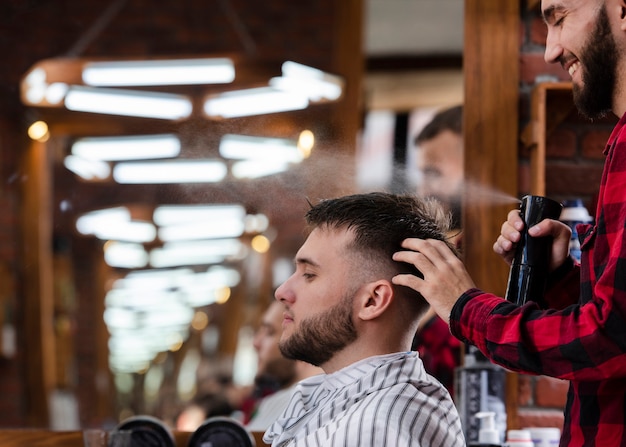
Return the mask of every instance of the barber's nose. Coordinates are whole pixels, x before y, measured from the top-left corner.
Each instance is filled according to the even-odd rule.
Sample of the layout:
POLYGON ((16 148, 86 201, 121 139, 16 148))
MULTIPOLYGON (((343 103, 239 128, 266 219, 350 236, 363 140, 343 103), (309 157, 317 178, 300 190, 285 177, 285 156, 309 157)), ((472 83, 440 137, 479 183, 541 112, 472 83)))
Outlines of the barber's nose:
POLYGON ((544 55, 544 60, 548 63, 558 63, 560 59, 563 54, 564 50, 560 42, 560 31, 554 30, 549 29, 546 40, 546 45, 544 55))

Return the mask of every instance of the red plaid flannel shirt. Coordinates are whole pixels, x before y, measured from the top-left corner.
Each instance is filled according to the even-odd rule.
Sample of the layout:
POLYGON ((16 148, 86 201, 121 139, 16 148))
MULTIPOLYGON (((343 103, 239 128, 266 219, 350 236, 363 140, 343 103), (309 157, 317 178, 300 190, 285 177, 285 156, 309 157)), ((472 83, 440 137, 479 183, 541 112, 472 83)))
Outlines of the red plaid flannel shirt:
POLYGON ((578 226, 582 251, 581 266, 576 265, 571 261, 557 270, 544 299, 549 309, 540 309, 534 302, 518 307, 496 296, 475 289, 467 291, 456 304, 451 314, 451 329, 454 335, 465 341, 473 343, 494 362, 519 372, 552 376, 570 381, 561 446, 626 446, 626 153, 626 114, 615 127, 605 150, 606 159, 599 192, 595 226, 585 225, 578 226))

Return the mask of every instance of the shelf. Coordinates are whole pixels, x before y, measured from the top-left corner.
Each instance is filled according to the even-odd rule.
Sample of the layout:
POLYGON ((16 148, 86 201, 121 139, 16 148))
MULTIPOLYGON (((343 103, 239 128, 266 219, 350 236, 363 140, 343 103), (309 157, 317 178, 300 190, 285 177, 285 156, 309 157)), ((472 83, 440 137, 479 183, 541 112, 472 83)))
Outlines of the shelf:
POLYGON ((552 132, 572 111, 574 107, 572 96, 572 82, 556 82, 554 83, 541 83, 536 85, 531 94, 531 116, 530 121, 523 130, 520 136, 522 144, 530 150, 530 170, 531 176, 530 185, 531 193, 537 195, 545 195, 545 171, 546 141, 552 132))

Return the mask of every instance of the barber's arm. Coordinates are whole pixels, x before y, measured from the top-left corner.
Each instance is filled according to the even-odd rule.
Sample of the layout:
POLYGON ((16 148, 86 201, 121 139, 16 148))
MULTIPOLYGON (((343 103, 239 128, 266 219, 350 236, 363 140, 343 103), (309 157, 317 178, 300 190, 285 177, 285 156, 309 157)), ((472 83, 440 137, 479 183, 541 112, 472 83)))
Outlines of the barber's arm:
MULTIPOLYGON (((404 241, 402 245, 406 250, 395 253, 393 257, 394 261, 406 262, 414 265, 423 275, 423 279, 413 275, 405 274, 398 275, 392 280, 396 284, 411 287, 423 296, 442 319, 449 323, 451 311, 454 305, 464 292, 475 287, 474 283, 462 262, 443 241, 435 240, 426 240, 411 238, 404 241)), ((550 270, 554 270, 566 262, 569 257, 569 243, 571 235, 571 229, 565 224, 555 220, 547 219, 528 229, 529 234, 534 237, 552 236, 553 240, 550 264, 550 270)), ((512 263, 516 246, 521 237, 521 232, 524 226, 518 210, 512 210, 507 217, 507 221, 503 223, 500 234, 493 247, 494 251, 502 257, 508 264, 512 263)))

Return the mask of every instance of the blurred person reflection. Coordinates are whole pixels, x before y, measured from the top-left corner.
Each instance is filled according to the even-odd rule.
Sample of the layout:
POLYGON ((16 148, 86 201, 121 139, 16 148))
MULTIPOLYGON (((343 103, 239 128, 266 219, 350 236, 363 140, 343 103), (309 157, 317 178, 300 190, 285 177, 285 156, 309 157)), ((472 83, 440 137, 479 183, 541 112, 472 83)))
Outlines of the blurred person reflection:
MULTIPOLYGON (((462 197, 464 174, 463 158, 464 144, 462 129, 463 114, 463 105, 457 105, 437 112, 418 134, 414 141, 417 152, 417 167, 421 175, 421 180, 418 186, 418 195, 437 199, 451 215, 452 222, 450 235, 457 249, 461 249, 461 238, 462 197)), ((451 334, 447 324, 430 308, 426 315, 421 319, 412 348, 420 354, 426 370, 442 382, 452 395, 454 387, 454 369, 460 365, 461 351, 461 342, 451 334)))
POLYGON ((194 397, 181 411, 177 417, 175 425, 177 431, 182 431, 193 432, 207 419, 214 416, 229 416, 233 413, 233 408, 226 396, 219 393, 208 393, 202 393, 194 397))

